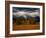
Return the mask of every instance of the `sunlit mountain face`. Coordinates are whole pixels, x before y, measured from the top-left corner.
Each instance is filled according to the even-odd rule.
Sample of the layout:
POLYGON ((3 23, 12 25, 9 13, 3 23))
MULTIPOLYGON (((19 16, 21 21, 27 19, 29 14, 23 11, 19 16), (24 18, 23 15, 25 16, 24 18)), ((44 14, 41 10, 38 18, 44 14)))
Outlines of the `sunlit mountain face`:
POLYGON ((40 21, 40 15, 39 10, 41 9, 37 8, 23 8, 17 7, 13 7, 13 18, 24 18, 25 19, 35 17, 36 21, 40 21))

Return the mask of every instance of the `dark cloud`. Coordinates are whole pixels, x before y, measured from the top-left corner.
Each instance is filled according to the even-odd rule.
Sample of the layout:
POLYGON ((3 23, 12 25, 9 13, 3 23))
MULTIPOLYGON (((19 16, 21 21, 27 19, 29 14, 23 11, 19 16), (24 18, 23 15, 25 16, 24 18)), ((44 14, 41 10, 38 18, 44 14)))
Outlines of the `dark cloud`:
POLYGON ((36 9, 38 11, 41 9, 39 8, 30 8, 18 7, 13 7, 13 12, 24 11, 34 11, 35 13, 36 9))

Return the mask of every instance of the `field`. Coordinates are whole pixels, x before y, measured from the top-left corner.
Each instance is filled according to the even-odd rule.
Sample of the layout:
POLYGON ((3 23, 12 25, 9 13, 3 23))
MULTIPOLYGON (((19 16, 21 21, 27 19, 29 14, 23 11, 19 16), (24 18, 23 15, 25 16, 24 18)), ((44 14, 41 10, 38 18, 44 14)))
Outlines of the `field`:
POLYGON ((33 17, 32 19, 28 19, 27 21, 27 19, 23 20, 24 19, 19 19, 15 20, 14 18, 13 26, 13 30, 36 30, 40 29, 40 23, 35 21, 33 17))
POLYGON ((28 25, 16 25, 14 22, 13 28, 14 26, 13 30, 34 30, 38 29, 36 30, 40 29, 40 25, 33 25, 35 24, 31 25, 32 24, 28 25))

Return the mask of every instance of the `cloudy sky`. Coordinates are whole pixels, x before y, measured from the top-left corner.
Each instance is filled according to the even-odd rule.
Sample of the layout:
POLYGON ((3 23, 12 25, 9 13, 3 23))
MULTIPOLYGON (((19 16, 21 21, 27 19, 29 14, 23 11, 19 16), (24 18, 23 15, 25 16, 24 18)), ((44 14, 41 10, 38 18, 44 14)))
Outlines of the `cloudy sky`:
POLYGON ((39 16, 40 15, 39 12, 40 9, 38 8, 29 8, 17 7, 13 7, 13 15, 17 15, 22 16, 23 15, 24 16, 28 15, 33 16, 33 17, 38 15, 39 16))
POLYGON ((29 11, 31 12, 32 11, 36 12, 34 11, 39 11, 39 8, 29 8, 17 7, 13 7, 13 12, 22 11, 26 11, 24 12, 29 11))

